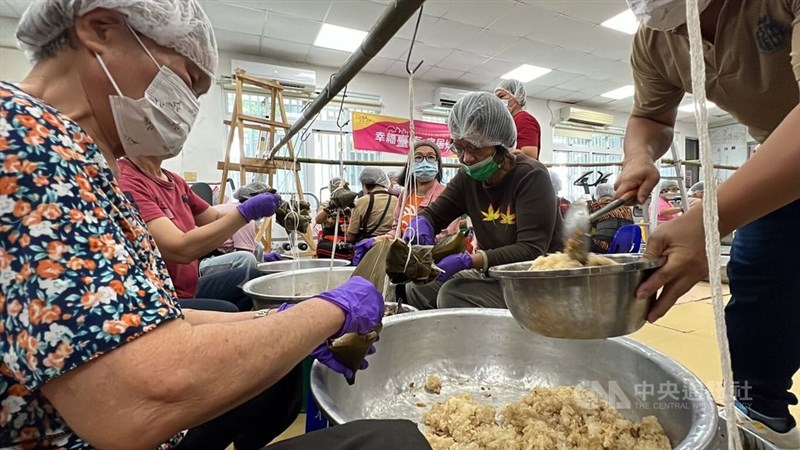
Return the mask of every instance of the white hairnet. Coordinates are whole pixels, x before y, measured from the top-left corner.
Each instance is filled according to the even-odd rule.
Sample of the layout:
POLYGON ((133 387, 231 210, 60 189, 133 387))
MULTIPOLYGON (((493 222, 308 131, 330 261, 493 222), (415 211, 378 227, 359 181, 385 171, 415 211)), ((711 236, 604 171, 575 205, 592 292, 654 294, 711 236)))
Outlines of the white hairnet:
POLYGON ((700 181, 702 182, 698 182, 691 186, 690 190, 690 194, 692 194, 700 192, 704 192, 704 182, 700 181))
POLYGON ((380 185, 384 187, 389 187, 390 183, 388 178, 384 171, 379 168, 375 167, 367 167, 361 172, 360 177, 360 182, 364 185, 380 185))
POLYGON ((332 192, 338 188, 344 186, 345 184, 344 180, 340 177, 333 177, 329 182, 329 190, 332 192))
POLYGON ((218 55, 216 42, 210 21, 197 0, 48 0, 31 2, 21 18, 17 29, 16 36, 20 46, 33 61, 39 61, 41 54, 41 50, 65 31, 72 27, 76 18, 98 8, 112 9, 123 14, 131 27, 154 41, 161 46, 171 48, 195 63, 200 69, 213 78, 217 69, 218 55))
POLYGON ((523 83, 517 80, 501 80, 495 90, 502 90, 508 92, 517 102, 520 106, 524 107, 526 104, 526 100, 527 96, 525 87, 523 83))
POLYGON ((672 188, 679 188, 678 182, 675 180, 662 180, 660 184, 659 189, 661 191, 666 190, 672 188))
POLYGON ((596 186, 595 191, 595 197, 598 199, 605 197, 613 197, 615 191, 611 184, 603 183, 596 186))
POLYGON ((556 173, 552 171, 549 172, 551 180, 551 181, 553 188, 557 195, 561 190, 562 188, 562 182, 560 176, 556 173))
POLYGON ((502 101, 492 94, 484 92, 472 92, 459 99, 451 110, 448 121, 451 136, 454 140, 463 139, 478 148, 500 145, 510 151, 515 148, 516 140, 516 128, 510 113, 502 101))

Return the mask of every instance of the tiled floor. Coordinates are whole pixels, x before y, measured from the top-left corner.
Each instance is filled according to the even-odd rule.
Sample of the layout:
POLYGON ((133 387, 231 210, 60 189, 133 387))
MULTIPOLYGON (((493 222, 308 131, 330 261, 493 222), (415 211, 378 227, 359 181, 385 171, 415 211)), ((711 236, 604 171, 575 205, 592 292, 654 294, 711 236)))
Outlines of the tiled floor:
MULTIPOLYGON (((722 395, 722 373, 713 315, 710 289, 707 283, 701 283, 681 299, 666 316, 655 324, 646 326, 632 337, 670 356, 693 372, 704 382, 720 402, 722 395)), ((793 392, 800 398, 800 373, 794 379, 793 392)), ((796 418, 800 418, 800 407, 795 406, 790 409, 796 418)), ((725 302, 730 299, 728 287, 724 284, 725 302)))
MULTIPOLYGON (((701 283, 696 286, 679 301, 667 315, 655 324, 646 326, 632 337, 670 356, 693 372, 706 384, 717 399, 721 400, 721 388, 722 382, 721 367, 714 323, 710 289, 707 283, 701 283)), ((305 415, 301 416, 279 439, 285 439, 300 434, 304 431, 305 415)), ((794 379, 793 392, 800 398, 800 373, 794 379)), ((795 406, 791 409, 795 417, 800 419, 800 407, 795 406)), ((726 302, 730 297, 726 284, 723 288, 726 302)))

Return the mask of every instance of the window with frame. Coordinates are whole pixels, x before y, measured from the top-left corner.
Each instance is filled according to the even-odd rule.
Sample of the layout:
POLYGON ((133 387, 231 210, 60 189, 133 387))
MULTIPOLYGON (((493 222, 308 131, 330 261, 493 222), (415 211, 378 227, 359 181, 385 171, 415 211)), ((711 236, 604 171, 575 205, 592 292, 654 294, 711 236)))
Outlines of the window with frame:
MULTIPOLYGON (((622 161, 623 135, 584 131, 574 132, 570 130, 564 131, 555 129, 553 140, 553 164, 617 163, 622 161)), ((583 198, 591 198, 594 193, 594 187, 576 186, 575 182, 583 175, 590 172, 585 178, 588 184, 594 184, 602 175, 610 174, 607 182, 613 183, 622 168, 615 165, 588 167, 552 167, 550 171, 556 173, 561 178, 562 189, 559 194, 571 201, 583 198)))

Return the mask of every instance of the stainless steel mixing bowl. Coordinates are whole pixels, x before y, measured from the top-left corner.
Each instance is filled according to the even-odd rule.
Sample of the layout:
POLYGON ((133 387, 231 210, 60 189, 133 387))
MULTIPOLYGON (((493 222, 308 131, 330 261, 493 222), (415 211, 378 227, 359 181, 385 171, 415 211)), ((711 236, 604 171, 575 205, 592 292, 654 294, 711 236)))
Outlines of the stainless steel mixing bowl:
MULTIPOLYGON (((299 270, 317 268, 329 268, 331 265, 331 259, 314 259, 285 260, 261 263, 257 265, 258 270, 265 274, 270 274, 293 270, 299 270)), ((333 267, 341 267, 348 266, 351 262, 347 260, 335 259, 333 262, 333 267)))
POLYGON ((273 307, 287 302, 296 303, 340 285, 350 278, 356 267, 326 268, 320 268, 286 271, 268 275, 253 279, 245 283, 242 288, 245 293, 252 298, 254 305, 256 309, 273 307))
POLYGON ((403 314, 385 318, 380 341, 376 343, 377 353, 368 357, 369 368, 358 373, 356 384, 350 387, 341 375, 318 363, 313 366, 311 384, 313 394, 322 412, 334 423, 339 424, 361 419, 408 419, 421 424, 423 411, 453 395, 469 391, 479 401, 499 407, 518 400, 536 386, 583 386, 593 389, 615 406, 625 418, 638 421, 647 416, 654 415, 664 428, 674 448, 682 450, 708 449, 717 432, 717 408, 708 390, 693 374, 668 357, 646 346, 627 338, 588 341, 552 339, 532 334, 519 327, 508 311, 495 309, 450 309, 403 314), (433 373, 444 381, 441 395, 427 393, 422 388, 425 378, 433 373), (486 399, 484 388, 493 394, 486 399))
POLYGON ((626 335, 635 332, 644 325, 646 316, 656 296, 638 300, 634 294, 638 285, 662 264, 664 260, 654 261, 642 260, 639 254, 605 255, 621 264, 616 265, 545 271, 529 271, 532 261, 498 266, 490 269, 490 276, 499 280, 508 308, 520 325, 533 332, 547 337, 573 339, 596 339, 626 335))

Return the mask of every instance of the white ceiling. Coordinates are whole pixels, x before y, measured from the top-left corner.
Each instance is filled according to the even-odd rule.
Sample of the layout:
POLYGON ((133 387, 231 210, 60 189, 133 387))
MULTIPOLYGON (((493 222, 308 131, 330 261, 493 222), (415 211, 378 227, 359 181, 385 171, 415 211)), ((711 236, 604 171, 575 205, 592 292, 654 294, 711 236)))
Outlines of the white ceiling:
MULTIPOLYGON (((598 25, 627 8, 625 0, 427 0, 411 62, 425 61, 415 78, 444 85, 469 89, 493 90, 502 75, 522 64, 530 64, 553 69, 550 73, 526 84, 528 96, 626 112, 630 110, 632 99, 614 100, 603 98, 601 94, 632 83, 629 61, 632 36, 598 25)), ((349 53, 312 46, 323 22, 368 31, 391 0, 201 0, 215 28, 220 49, 240 53, 264 56, 292 63, 304 63, 322 66, 339 67, 347 58, 349 53)), ((366 72, 405 78, 405 61, 413 31, 416 14, 365 68, 366 72)), ((31 0, 0 0, 0 16, 18 17, 31 0)), ((11 31, 0 30, 0 45, 8 45, 11 31)), ((680 119, 691 119, 692 113, 681 113, 680 119)))

